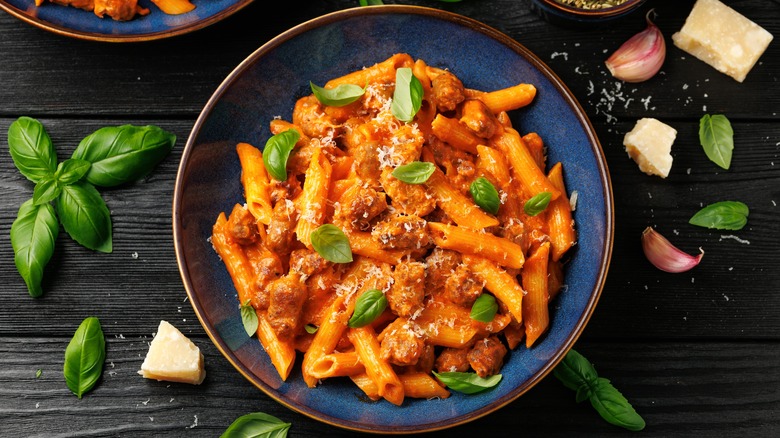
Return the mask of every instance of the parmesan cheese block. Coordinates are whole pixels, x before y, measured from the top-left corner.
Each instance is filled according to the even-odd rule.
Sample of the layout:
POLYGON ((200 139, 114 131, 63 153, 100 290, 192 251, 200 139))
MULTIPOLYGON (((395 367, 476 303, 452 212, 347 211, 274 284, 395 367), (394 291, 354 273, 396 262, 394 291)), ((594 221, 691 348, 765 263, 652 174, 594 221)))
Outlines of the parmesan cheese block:
POLYGON ((697 0, 680 31, 672 35, 672 40, 677 47, 701 60, 742 83, 774 37, 769 32, 718 0, 697 0))
POLYGON ((157 332, 152 341, 148 352, 139 372, 145 378, 158 380, 196 384, 202 383, 205 377, 204 357, 195 344, 172 325, 165 321, 161 321, 157 332))
POLYGON ((640 170, 649 175, 657 175, 663 178, 667 177, 671 168, 673 159, 670 153, 672 145, 676 137, 677 131, 673 128, 653 118, 643 118, 638 120, 634 128, 625 135, 623 143, 629 156, 638 164, 640 170))

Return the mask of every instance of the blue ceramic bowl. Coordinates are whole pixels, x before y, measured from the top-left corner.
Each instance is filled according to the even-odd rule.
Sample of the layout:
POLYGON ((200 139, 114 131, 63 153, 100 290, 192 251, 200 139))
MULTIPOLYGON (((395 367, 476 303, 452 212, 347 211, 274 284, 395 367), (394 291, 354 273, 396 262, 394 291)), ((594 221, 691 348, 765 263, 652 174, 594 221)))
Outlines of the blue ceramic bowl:
POLYGON ((242 375, 272 398, 291 409, 336 427, 367 432, 394 434, 438 430, 473 420, 512 402, 547 375, 573 345, 593 313, 607 274, 613 239, 613 197, 605 158, 590 122, 569 90, 542 61, 513 39, 471 19, 435 9, 391 5, 350 9, 326 15, 292 28, 259 48, 237 67, 216 90, 196 122, 185 147, 175 185, 173 219, 176 255, 183 281, 193 307, 213 342, 242 375), (256 338, 250 340, 244 332, 232 280, 208 240, 217 215, 244 201, 235 146, 240 141, 262 146, 269 137, 268 122, 275 116, 290 117, 297 98, 310 93, 309 82, 319 83, 383 60, 401 51, 426 61, 429 65, 449 68, 469 87, 486 90, 497 89, 523 82, 535 83, 538 91, 534 104, 514 112, 513 124, 526 132, 537 131, 547 143, 550 162, 562 161, 569 191, 577 190, 579 198, 574 215, 580 237, 566 268, 567 289, 552 303, 551 326, 546 336, 531 350, 520 347, 508 355, 501 383, 491 390, 473 396, 454 392, 447 400, 407 400, 399 407, 384 401, 369 404, 349 379, 329 379, 312 390, 301 380, 300 357, 287 382, 281 380, 256 338))
POLYGON ((169 15, 164 13, 149 0, 139 0, 139 5, 151 10, 149 15, 136 17, 131 20, 123 22, 116 21, 107 16, 101 19, 92 12, 47 2, 36 8, 34 0, 0 0, 0 8, 22 20, 40 28, 59 34, 80 39, 110 42, 133 42, 159 39, 187 33, 205 27, 229 16, 251 3, 254 0, 191 0, 196 8, 188 13, 177 15, 169 15))

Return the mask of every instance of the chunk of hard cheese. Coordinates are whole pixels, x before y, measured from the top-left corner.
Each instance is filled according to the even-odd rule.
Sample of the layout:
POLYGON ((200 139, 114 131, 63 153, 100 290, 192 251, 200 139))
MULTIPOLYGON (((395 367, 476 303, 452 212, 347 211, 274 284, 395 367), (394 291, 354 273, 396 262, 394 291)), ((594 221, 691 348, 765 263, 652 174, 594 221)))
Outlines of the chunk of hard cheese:
POLYGON ((721 72, 730 76, 739 82, 743 82, 746 76, 756 63, 774 37, 769 32, 718 0, 697 0, 680 31, 672 35, 672 40, 677 47, 705 62, 721 72))
POLYGON ((168 381, 195 384, 201 384, 205 378, 204 357, 197 346, 172 325, 165 321, 161 321, 157 332, 152 341, 148 352, 139 372, 145 378, 168 381))
POLYGON ((634 128, 625 135, 623 143, 629 156, 638 164, 640 170, 650 175, 657 175, 663 178, 667 177, 671 168, 673 159, 670 153, 672 145, 676 137, 677 131, 673 128, 653 118, 643 118, 638 120, 634 128))

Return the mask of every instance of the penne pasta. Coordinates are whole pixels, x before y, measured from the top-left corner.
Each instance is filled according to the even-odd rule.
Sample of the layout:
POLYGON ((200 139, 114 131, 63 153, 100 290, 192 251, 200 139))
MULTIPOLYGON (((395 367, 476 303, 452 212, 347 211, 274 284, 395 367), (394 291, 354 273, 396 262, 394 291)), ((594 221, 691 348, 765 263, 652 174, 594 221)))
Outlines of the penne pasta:
POLYGON ((510 128, 505 128, 502 133, 497 135, 493 140, 493 146, 499 150, 507 157, 510 164, 512 177, 521 183, 529 198, 544 192, 550 192, 553 200, 560 196, 560 191, 552 185, 538 165, 517 131, 510 128))
POLYGON ((576 234, 569 200, 566 194, 562 172, 562 164, 559 162, 554 165, 548 174, 548 178, 551 182, 561 193, 560 197, 550 202, 547 209, 547 213, 546 217, 551 245, 551 260, 558 261, 567 252, 576 241, 576 234))
POLYGON ((242 170, 241 177, 241 181, 244 188, 244 193, 246 200, 247 207, 259 222, 265 225, 270 223, 273 208, 270 195, 270 179, 263 162, 262 152, 257 148, 247 143, 239 143, 236 147, 242 170))
POLYGON ((543 242, 527 260, 521 272, 523 287, 527 293, 523 302, 523 321, 525 326, 526 346, 530 348, 549 327, 548 290, 548 276, 549 242, 543 242))
POLYGON ((370 325, 358 328, 350 328, 348 332, 348 337, 354 346, 358 356, 365 367, 366 373, 377 386, 377 394, 395 405, 399 405, 403 402, 404 394, 404 389, 400 380, 390 364, 380 359, 379 356, 380 346, 373 328, 370 325))
POLYGON ((514 86, 485 93, 478 96, 492 111, 495 114, 505 111, 509 111, 521 108, 528 105, 533 101, 536 94, 536 87, 531 84, 519 84, 514 86))
POLYGON ((428 226, 431 231, 432 237, 437 246, 457 251, 464 254, 470 254, 484 257, 499 265, 517 269, 523 267, 524 259, 522 248, 511 240, 462 226, 457 226, 434 222, 428 222, 428 226))

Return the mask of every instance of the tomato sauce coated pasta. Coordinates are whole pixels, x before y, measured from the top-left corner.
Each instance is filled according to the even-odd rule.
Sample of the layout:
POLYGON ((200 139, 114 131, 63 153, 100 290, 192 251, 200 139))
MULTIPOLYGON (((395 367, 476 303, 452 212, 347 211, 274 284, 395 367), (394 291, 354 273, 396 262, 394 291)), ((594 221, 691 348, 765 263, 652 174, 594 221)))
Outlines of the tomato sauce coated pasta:
POLYGON ((250 304, 259 317, 257 337, 284 381, 300 359, 303 381, 312 389, 330 379, 349 379, 369 397, 401 406, 409 398, 447 398, 452 390, 434 375, 447 372, 469 372, 484 378, 500 373, 509 353, 541 343, 550 323, 549 303, 562 289, 564 257, 577 239, 561 163, 546 163, 544 139, 535 132, 522 132, 511 124, 508 114, 533 103, 536 89, 532 84, 519 84, 499 90, 468 89, 453 71, 430 65, 403 52, 368 67, 332 79, 322 87, 328 91, 347 84, 363 90, 353 102, 335 104, 314 94, 299 98, 288 121, 278 118, 268 122, 273 136, 295 129, 282 174, 266 171, 261 149, 244 141, 235 147, 241 164, 245 201, 220 214, 213 226, 212 243, 231 275, 238 294, 237 306, 250 304), (419 106, 410 121, 402 121, 394 111, 397 71, 405 67, 421 85, 419 106), (343 234, 349 250, 314 233, 326 226, 343 234), (550 203, 531 212, 525 203, 547 197, 550 203), (367 291, 379 299, 370 307, 358 301, 367 291), (474 303, 497 303, 486 316, 474 303), (398 169, 415 169, 413 180, 399 176, 398 169), (485 181, 496 190, 484 195, 485 181))

